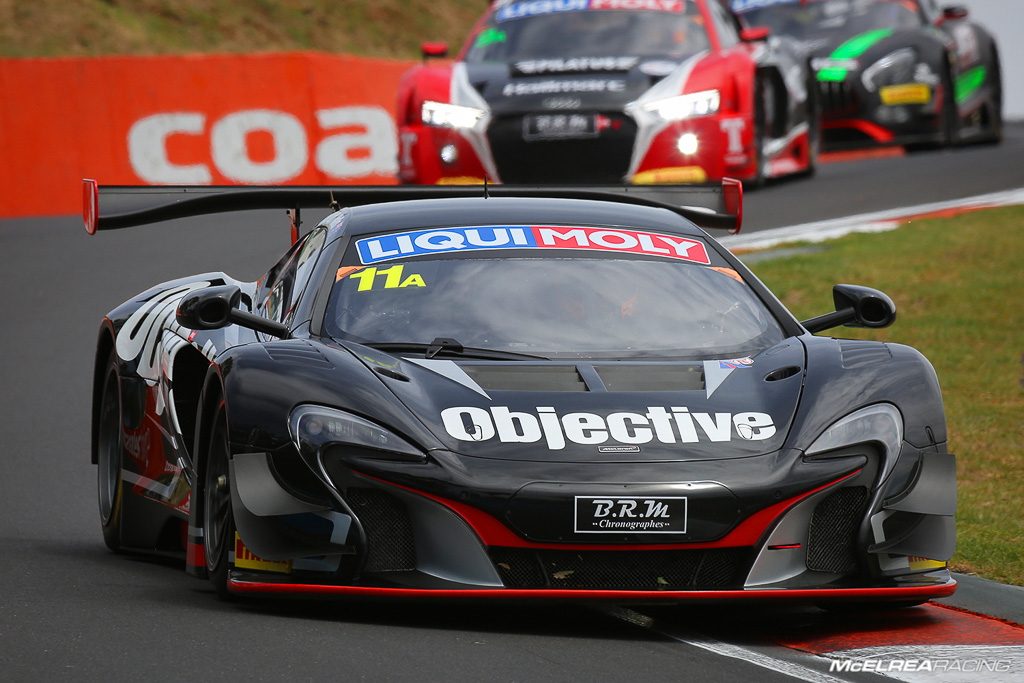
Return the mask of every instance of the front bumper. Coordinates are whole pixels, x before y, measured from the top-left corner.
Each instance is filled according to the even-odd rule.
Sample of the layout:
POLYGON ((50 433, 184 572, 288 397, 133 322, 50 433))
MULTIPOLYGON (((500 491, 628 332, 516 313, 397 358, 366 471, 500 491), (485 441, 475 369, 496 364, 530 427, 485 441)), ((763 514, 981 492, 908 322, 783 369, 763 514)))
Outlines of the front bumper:
POLYGON ((228 589, 241 593, 356 596, 431 596, 443 598, 486 598, 685 601, 698 600, 790 599, 808 601, 912 601, 947 596, 956 589, 943 560, 901 557, 905 552, 946 553, 941 538, 952 533, 947 509, 931 509, 930 498, 950 496, 941 488, 954 456, 921 453, 904 467, 908 484, 891 491, 870 493, 876 469, 860 460, 856 471, 834 474, 847 465, 833 463, 829 480, 765 506, 738 514, 734 523, 719 530, 705 526, 702 539, 598 536, 597 542, 581 542, 579 537, 531 540, 528 515, 524 533, 502 505, 491 506, 492 514, 471 495, 453 495, 443 486, 432 486, 445 494, 429 493, 336 465, 326 468, 338 485, 341 509, 313 509, 312 503, 295 500, 273 478, 272 467, 252 467, 245 462, 269 462, 264 454, 238 455, 232 480, 238 530, 248 547, 238 543, 236 555, 260 561, 235 562, 228 589), (246 505, 255 490, 270 491, 277 485, 273 504, 246 505), (906 520, 894 526, 884 520, 900 516, 906 520), (309 532, 297 540, 295 530, 309 532))

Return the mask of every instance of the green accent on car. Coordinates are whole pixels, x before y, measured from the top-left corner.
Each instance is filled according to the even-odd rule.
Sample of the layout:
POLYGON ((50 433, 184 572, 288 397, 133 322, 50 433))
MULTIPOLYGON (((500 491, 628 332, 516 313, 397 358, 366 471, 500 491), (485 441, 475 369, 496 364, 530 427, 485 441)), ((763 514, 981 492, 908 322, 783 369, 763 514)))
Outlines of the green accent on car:
POLYGON ((493 27, 489 27, 480 33, 475 42, 473 47, 484 47, 488 45, 505 42, 507 39, 507 34, 503 31, 497 29, 493 27))
MULTIPOLYGON (((827 59, 834 60, 842 60, 857 59, 867 50, 878 42, 891 35, 894 31, 890 29, 880 29, 867 32, 854 37, 838 46, 827 59)), ((825 68, 817 72, 818 81, 839 82, 844 80, 849 73, 849 69, 839 68, 825 68)))
POLYGON ((986 80, 987 73, 985 67, 979 65, 968 70, 957 77, 954 86, 954 97, 956 102, 960 103, 968 99, 975 94, 986 80))

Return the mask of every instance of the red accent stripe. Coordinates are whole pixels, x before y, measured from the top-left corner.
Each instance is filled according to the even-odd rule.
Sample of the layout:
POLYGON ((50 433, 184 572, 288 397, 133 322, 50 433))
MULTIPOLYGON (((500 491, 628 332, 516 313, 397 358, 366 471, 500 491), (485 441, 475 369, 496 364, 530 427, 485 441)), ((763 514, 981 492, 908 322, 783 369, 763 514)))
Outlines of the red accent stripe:
POLYGON ((822 123, 822 129, 852 128, 861 132, 872 138, 875 142, 883 144, 890 143, 895 139, 894 134, 885 128, 869 121, 857 119, 845 119, 832 121, 822 123))
POLYGON ((474 531, 485 545, 494 546, 545 549, 596 550, 625 550, 699 549, 752 546, 757 543, 778 518, 782 516, 788 509, 809 496, 836 485, 857 474, 859 470, 834 481, 780 502, 751 515, 723 538, 712 542, 690 542, 666 544, 627 545, 619 544, 565 544, 533 542, 520 537, 497 519, 489 514, 469 505, 382 480, 378 478, 357 472, 360 476, 428 498, 447 507, 462 518, 474 531))
POLYGON ((186 564, 195 567, 201 567, 205 569, 206 565, 205 550, 204 544, 200 543, 188 542, 186 548, 186 564))
POLYGON ((792 590, 766 589, 707 591, 650 591, 509 589, 504 588, 455 590, 295 584, 270 583, 232 579, 227 584, 232 592, 247 593, 382 597, 413 597, 527 599, 626 600, 775 600, 821 600, 825 599, 894 600, 927 599, 951 595, 956 589, 955 579, 943 585, 887 588, 824 589, 796 589, 792 590))

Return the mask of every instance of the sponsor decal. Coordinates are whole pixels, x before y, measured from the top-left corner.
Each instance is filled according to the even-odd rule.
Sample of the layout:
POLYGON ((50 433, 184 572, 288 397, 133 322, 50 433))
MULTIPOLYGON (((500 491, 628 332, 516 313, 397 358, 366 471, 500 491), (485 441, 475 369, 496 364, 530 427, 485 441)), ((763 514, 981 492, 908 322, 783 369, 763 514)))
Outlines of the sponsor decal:
POLYGON ((639 57, 611 57, 588 57, 537 59, 519 61, 514 64, 514 72, 523 75, 538 75, 552 73, 592 72, 626 72, 632 69, 639 61, 639 57))
POLYGON ((928 104, 931 100, 931 90, 929 86, 923 83, 910 83, 906 84, 882 87, 879 91, 880 98, 883 105, 891 106, 921 104, 928 104))
POLYGON ((503 6, 494 14, 494 21, 500 22, 534 16, 588 10, 640 10, 682 13, 684 6, 684 0, 529 0, 503 6))
POLYGON ((744 151, 743 144, 743 134, 746 128, 746 121, 742 118, 726 118, 719 121, 720 130, 726 135, 728 144, 728 153, 731 155, 743 155, 744 151))
POLYGON ((575 533, 686 533, 687 511, 688 502, 686 497, 616 497, 574 496, 575 515, 575 533))
POLYGON ((738 14, 764 8, 782 5, 798 4, 803 0, 732 0, 730 7, 733 12, 738 14))
POLYGON ((441 412, 441 419, 448 434, 461 441, 478 442, 496 439, 503 443, 536 443, 543 439, 549 450, 562 450, 568 442, 583 445, 600 445, 609 442, 630 445, 642 445, 655 441, 666 444, 715 442, 728 443, 735 437, 744 440, 765 440, 777 433, 771 415, 762 412, 718 413, 692 412, 686 407, 647 407, 644 413, 618 412, 602 415, 586 412, 575 412, 558 415, 553 407, 536 407, 533 412, 512 411, 506 406, 494 406, 488 409, 462 406, 447 408, 441 412))
POLYGON ((403 232, 358 240, 356 245, 360 261, 367 265, 399 258, 474 250, 515 249, 562 249, 623 252, 671 258, 706 265, 711 264, 705 245, 699 241, 679 236, 633 230, 575 226, 476 226, 403 232))
POLYGON ((721 369, 745 369, 751 367, 753 364, 753 360, 748 357, 743 358, 726 360, 720 360, 719 363, 721 369))
POLYGON ((687 166, 685 167, 676 167, 652 169, 636 173, 632 180, 633 184, 641 185, 650 184, 681 183, 702 183, 707 181, 707 173, 701 166, 687 166))
POLYGON ((314 171, 335 178, 355 178, 376 174, 392 174, 396 171, 397 139, 394 121, 384 108, 371 106, 352 106, 315 110, 316 127, 310 131, 306 122, 290 112, 263 109, 235 111, 213 121, 202 111, 178 111, 153 114, 134 121, 128 133, 128 150, 132 171, 148 184, 211 184, 220 176, 233 183, 255 184, 286 183, 314 171), (210 163, 182 164, 176 160, 175 139, 194 138, 208 149, 210 163), (253 136, 263 136, 272 140, 270 159, 253 160, 249 148, 253 136))
POLYGON ((582 105, 582 101, 579 97, 557 96, 546 98, 541 102, 542 107, 549 109, 557 109, 566 110, 579 109, 582 105))
POLYGON ((262 559, 251 552, 244 544, 236 530, 235 534, 234 567, 241 569, 252 569, 271 572, 282 573, 291 573, 291 561, 271 561, 262 559))
POLYGON ((508 83, 503 87, 503 96, 523 96, 568 93, 599 93, 608 92, 617 93, 625 91, 625 81, 620 79, 605 80, 601 79, 591 80, 567 80, 563 81, 553 80, 525 83, 508 83))

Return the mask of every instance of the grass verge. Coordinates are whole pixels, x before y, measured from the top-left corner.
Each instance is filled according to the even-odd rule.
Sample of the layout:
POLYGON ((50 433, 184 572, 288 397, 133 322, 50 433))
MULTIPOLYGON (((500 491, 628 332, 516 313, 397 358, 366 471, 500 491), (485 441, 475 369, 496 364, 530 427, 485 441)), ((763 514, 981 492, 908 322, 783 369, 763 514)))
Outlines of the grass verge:
POLYGON ((805 319, 832 310, 831 287, 837 283, 861 284, 883 290, 897 303, 898 319, 892 327, 882 330, 835 329, 825 333, 843 337, 889 341, 913 346, 926 355, 935 366, 943 391, 948 426, 950 451, 958 455, 958 548, 950 565, 954 570, 1017 585, 1024 585, 1024 517, 1019 513, 1024 500, 1024 265, 1024 207, 1011 207, 912 222, 890 233, 852 235, 828 243, 825 251, 757 262, 751 267, 798 318, 805 319))

